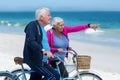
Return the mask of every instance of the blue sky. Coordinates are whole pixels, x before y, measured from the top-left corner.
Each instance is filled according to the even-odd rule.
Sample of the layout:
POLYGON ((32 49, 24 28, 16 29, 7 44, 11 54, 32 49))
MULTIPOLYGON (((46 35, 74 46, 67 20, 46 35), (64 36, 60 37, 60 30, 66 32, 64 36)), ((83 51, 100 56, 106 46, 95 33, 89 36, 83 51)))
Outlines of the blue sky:
POLYGON ((47 7, 51 9, 49 10, 56 11, 97 11, 95 10, 100 11, 120 11, 120 0, 0 0, 0 11, 33 11, 40 7, 47 7))

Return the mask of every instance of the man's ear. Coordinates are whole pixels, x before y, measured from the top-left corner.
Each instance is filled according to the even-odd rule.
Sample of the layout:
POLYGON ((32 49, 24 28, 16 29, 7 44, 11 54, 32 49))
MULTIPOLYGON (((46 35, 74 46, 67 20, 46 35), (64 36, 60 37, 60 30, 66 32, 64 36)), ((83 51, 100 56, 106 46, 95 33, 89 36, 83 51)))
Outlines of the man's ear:
POLYGON ((41 15, 40 20, 43 20, 44 18, 45 17, 41 15))

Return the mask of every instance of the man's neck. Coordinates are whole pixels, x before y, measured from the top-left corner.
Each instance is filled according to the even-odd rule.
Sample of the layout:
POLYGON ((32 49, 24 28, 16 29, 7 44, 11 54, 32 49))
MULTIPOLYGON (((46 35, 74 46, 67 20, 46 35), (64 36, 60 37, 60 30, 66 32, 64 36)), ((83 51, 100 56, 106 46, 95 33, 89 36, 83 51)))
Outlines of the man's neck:
POLYGON ((38 23, 43 26, 44 26, 48 25, 46 24, 42 21, 38 20, 38 23))

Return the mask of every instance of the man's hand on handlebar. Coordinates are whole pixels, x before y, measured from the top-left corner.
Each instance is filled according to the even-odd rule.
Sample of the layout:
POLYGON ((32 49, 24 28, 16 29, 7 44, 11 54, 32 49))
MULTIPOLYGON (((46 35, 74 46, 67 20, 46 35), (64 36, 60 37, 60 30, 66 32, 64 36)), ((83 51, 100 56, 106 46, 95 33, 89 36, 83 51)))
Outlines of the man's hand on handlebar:
POLYGON ((43 51, 43 54, 48 56, 50 58, 54 57, 52 53, 48 51, 43 51))

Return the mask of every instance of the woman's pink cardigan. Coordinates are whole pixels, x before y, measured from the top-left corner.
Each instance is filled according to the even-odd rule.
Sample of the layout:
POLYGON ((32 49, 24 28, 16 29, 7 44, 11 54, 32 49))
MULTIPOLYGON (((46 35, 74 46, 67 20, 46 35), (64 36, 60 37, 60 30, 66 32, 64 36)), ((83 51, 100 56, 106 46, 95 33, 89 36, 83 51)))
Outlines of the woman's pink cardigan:
MULTIPOLYGON (((86 25, 74 26, 64 26, 63 30, 63 34, 68 38, 68 33, 81 31, 87 29, 88 28, 88 24, 84 24, 86 25)), ((54 35, 52 29, 51 29, 47 31, 48 42, 50 47, 51 52, 54 54, 54 52, 58 49, 53 46, 54 35)), ((68 45, 68 47, 69 47, 69 46, 68 45)))

